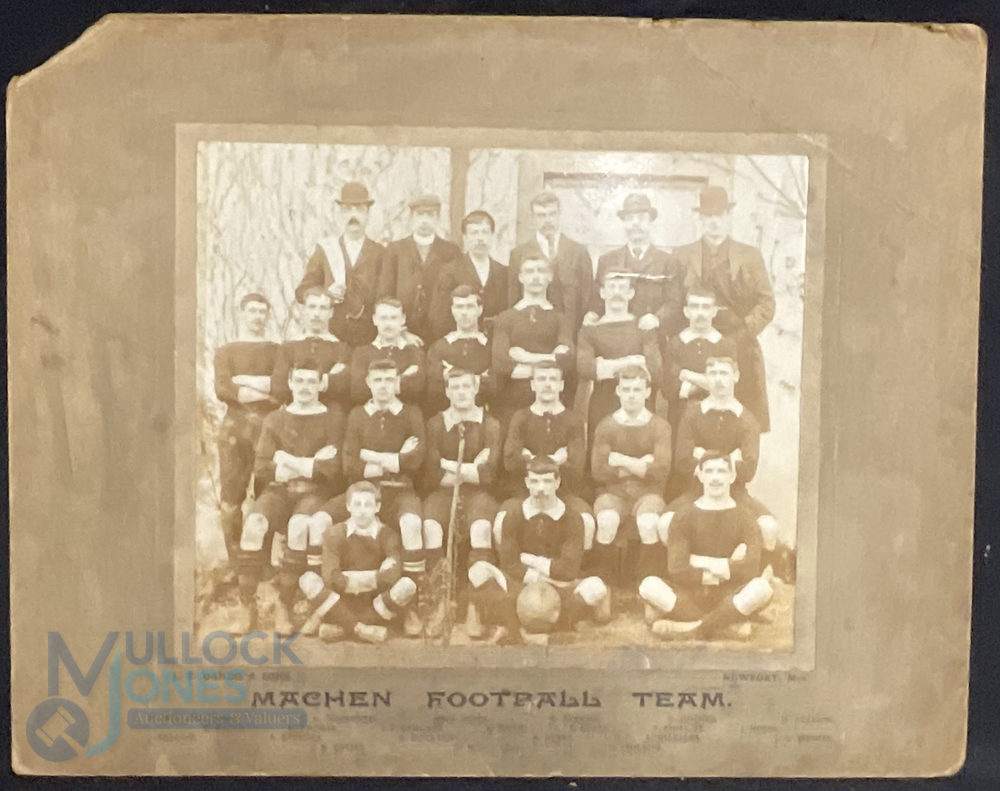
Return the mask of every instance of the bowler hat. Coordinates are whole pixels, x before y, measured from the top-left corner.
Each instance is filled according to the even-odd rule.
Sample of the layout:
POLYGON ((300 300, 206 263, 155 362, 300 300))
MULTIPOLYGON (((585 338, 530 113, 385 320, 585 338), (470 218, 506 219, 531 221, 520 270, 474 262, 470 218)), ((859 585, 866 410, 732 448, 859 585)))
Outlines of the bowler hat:
POLYGON ((627 196, 623 203, 623 208, 618 212, 618 216, 623 219, 626 215, 636 213, 647 212, 650 216, 651 220, 655 220, 658 215, 657 209, 653 207, 648 196, 638 193, 634 193, 627 196))
POLYGON ((436 195, 426 194, 413 199, 409 204, 409 209, 412 211, 423 209, 429 209, 440 210, 441 206, 441 200, 436 195))
POLYGON ((348 182, 343 185, 340 198, 336 202, 340 205, 362 205, 371 206, 374 202, 369 196, 368 190, 363 184, 356 182, 348 182))
POLYGON ((723 187, 715 186, 708 186, 701 191, 700 196, 699 205, 695 210, 703 215, 714 216, 724 214, 730 210, 734 204, 729 199, 728 194, 723 187))

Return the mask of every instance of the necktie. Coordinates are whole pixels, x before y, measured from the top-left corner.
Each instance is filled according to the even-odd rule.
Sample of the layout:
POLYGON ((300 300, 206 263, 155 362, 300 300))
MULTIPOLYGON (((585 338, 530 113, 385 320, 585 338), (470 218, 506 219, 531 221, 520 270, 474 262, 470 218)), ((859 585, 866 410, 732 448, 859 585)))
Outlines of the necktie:
POLYGON ((549 257, 550 259, 556 257, 556 237, 554 234, 547 237, 549 257))

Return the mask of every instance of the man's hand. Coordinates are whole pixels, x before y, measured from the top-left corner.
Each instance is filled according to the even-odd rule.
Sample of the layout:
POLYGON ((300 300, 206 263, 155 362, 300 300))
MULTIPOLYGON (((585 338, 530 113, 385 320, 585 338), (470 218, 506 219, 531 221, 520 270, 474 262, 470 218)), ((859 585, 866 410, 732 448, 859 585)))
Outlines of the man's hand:
POLYGON ((526 461, 532 460, 535 456, 530 451, 525 448, 522 448, 521 453, 522 458, 526 461))
POLYGON ((253 388, 245 386, 240 386, 237 393, 237 398, 238 402, 244 404, 270 400, 270 396, 253 388))
POLYGON ((556 356, 568 354, 569 350, 568 346, 561 344, 555 347, 552 354, 556 356))
POLYGON ((568 451, 566 447, 561 447, 549 456, 556 464, 561 465, 565 464, 568 459, 568 451))
POLYGON ((599 320, 599 317, 597 313, 593 311, 588 311, 584 316, 582 322, 583 326, 592 326, 597 324, 599 320))
POLYGON ((342 362, 338 362, 330 369, 329 374, 332 375, 337 375, 345 371, 347 367, 345 363, 342 362))
POLYGON ((402 373, 402 377, 415 376, 419 371, 419 367, 415 364, 407 367, 402 373))
POLYGON ((484 448, 475 458, 472 462, 474 466, 478 466, 484 464, 489 460, 490 454, 490 448, 484 448))
POLYGON ((635 477, 643 478, 646 476, 648 468, 648 462, 644 459, 633 459, 629 458, 626 467, 635 477))
POLYGON ((525 380, 531 378, 533 371, 532 365, 525 363, 519 363, 514 366, 511 375, 511 379, 518 380, 525 380))
POLYGON ((520 553, 520 559, 521 563, 528 567, 537 571, 546 577, 549 575, 551 564, 550 559, 529 553, 520 553))
POLYGON ((745 559, 747 551, 747 545, 741 542, 734 550, 730 558, 730 562, 737 562, 745 559))
POLYGON ((335 303, 342 303, 346 294, 346 285, 342 283, 338 283, 334 282, 327 289, 335 303))
POLYGON ((384 472, 382 465, 376 462, 367 462, 365 465, 363 474, 365 478, 379 478, 383 476, 384 472))
POLYGON ((696 460, 700 460, 706 453, 706 449, 701 447, 695 447, 693 450, 693 456, 696 460))
POLYGON ((524 584, 529 584, 541 581, 545 578, 539 571, 531 567, 529 567, 526 572, 523 579, 524 584))
POLYGON ((315 454, 313 458, 318 461, 323 460, 333 460, 337 454, 337 448, 332 445, 327 445, 322 448, 315 454))
POLYGON ((608 465, 614 467, 627 467, 627 460, 630 458, 619 452, 613 451, 609 453, 608 460, 608 465))
POLYGON ((414 334, 409 331, 404 329, 402 333, 402 337, 406 345, 421 347, 423 347, 424 343, 422 339, 417 335, 414 334))
POLYGON ((720 584, 720 581, 718 577, 708 570, 703 570, 702 577, 702 584, 708 586, 716 586, 720 584))
POLYGON ((418 438, 414 436, 410 436, 403 443, 399 451, 400 454, 406 454, 411 453, 416 450, 419 444, 418 438))
POLYGON ((517 363, 531 363, 531 356, 523 347, 515 346, 510 348, 508 353, 511 360, 517 363))
POLYGON ((656 329, 660 326, 660 321, 653 313, 647 313, 640 318, 638 322, 638 328, 643 331, 648 331, 656 329))
POLYGON ((442 374, 447 375, 450 370, 455 366, 446 360, 442 360, 442 374))

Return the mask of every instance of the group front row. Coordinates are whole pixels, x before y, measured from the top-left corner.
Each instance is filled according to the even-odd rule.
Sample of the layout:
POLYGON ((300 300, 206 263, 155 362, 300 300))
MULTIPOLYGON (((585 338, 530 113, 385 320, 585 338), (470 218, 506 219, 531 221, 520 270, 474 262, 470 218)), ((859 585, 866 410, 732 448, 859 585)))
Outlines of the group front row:
POLYGON ((770 603, 774 573, 791 552, 778 544, 775 518, 745 491, 756 465, 759 439, 750 416, 733 396, 738 364, 728 356, 706 360, 706 397, 687 406, 672 444, 670 423, 647 408, 652 386, 647 368, 628 364, 615 373, 617 408, 598 423, 588 454, 584 428, 561 402, 564 373, 556 361, 540 360, 530 367, 531 404, 511 416, 507 430, 477 402, 481 376, 454 365, 444 374, 447 407, 426 421, 420 409, 399 399, 405 373, 394 359, 382 356, 368 363, 365 381, 371 399, 348 412, 320 398, 332 366, 300 356, 287 373, 291 402, 264 417, 252 466, 257 496, 231 549, 242 607, 238 633, 257 629, 257 586, 271 570, 271 541, 276 533, 286 537, 277 574, 276 630, 380 643, 394 628, 411 637, 442 638, 451 622, 453 590, 463 604, 467 635, 501 644, 544 640, 548 631, 572 627, 580 618, 604 624, 613 617, 609 587, 637 587, 653 634, 663 638, 705 639, 748 636, 751 617, 770 603), (668 504, 664 493, 671 470, 688 478, 687 490, 668 504))

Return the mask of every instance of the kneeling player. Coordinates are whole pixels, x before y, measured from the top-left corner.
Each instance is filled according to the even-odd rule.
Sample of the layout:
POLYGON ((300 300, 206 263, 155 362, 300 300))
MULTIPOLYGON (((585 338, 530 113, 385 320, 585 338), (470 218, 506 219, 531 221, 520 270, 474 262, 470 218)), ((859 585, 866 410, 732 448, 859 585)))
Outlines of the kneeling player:
POLYGON ((312 570, 302 575, 298 583, 310 604, 311 612, 302 629, 307 636, 318 630, 321 638, 328 641, 349 635, 366 642, 379 643, 386 641, 389 626, 401 622, 401 617, 414 602, 417 587, 412 579, 401 575, 401 543, 398 533, 382 524, 377 517, 380 505, 379 488, 365 480, 349 486, 346 496, 349 518, 328 530, 322 546, 322 575, 312 570))
POLYGON ((343 417, 338 405, 325 405, 318 400, 325 371, 316 361, 305 360, 296 363, 287 377, 293 400, 291 404, 272 413, 265 419, 256 451, 254 474, 266 487, 244 522, 239 544, 238 563, 239 594, 248 620, 237 627, 240 633, 257 629, 256 591, 268 558, 267 541, 275 532, 288 530, 279 579, 279 599, 275 627, 278 632, 289 633, 291 629, 289 610, 298 589, 298 579, 310 564, 318 566, 322 537, 332 519, 320 508, 334 493, 341 480, 338 452, 343 432, 343 417))
POLYGON ((444 626, 447 604, 442 595, 451 570, 444 564, 449 529, 455 529, 456 560, 465 555, 468 545, 468 565, 490 557, 492 545, 492 528, 498 505, 488 489, 497 483, 501 452, 501 433, 498 420, 484 414, 484 409, 476 405, 479 378, 467 371, 453 367, 447 374, 446 393, 450 407, 430 420, 427 429, 426 486, 431 491, 424 504, 424 546, 427 560, 428 588, 434 602, 427 617, 426 628, 428 636, 440 637, 444 626), (456 504, 453 523, 451 518, 453 498, 456 504))
POLYGON ((666 506, 662 494, 671 463, 671 432, 667 421, 646 409, 646 402, 651 393, 649 373, 643 368, 632 366, 620 370, 616 390, 622 407, 602 420, 595 433, 591 464, 594 479, 602 489, 594 503, 596 526, 596 540, 591 551, 591 559, 594 572, 611 585, 617 580, 616 562, 624 534, 620 537, 621 524, 629 517, 634 517, 641 543, 646 546, 660 542, 659 523, 666 506))
POLYGON ((537 456, 527 462, 525 483, 530 495, 508 511, 497 515, 494 534, 499 546, 500 568, 486 560, 478 560, 469 567, 470 601, 483 622, 497 627, 494 640, 501 642, 518 642, 525 633, 546 633, 558 625, 571 626, 580 618, 589 616, 601 624, 610 620, 610 597, 605 583, 597 576, 581 579, 580 572, 584 549, 584 524, 580 514, 557 496, 560 483, 558 464, 547 456, 537 456))
POLYGON ((647 618, 655 634, 666 639, 682 637, 701 641, 729 635, 735 625, 737 636, 749 637, 749 617, 767 606, 773 595, 771 584, 761 573, 761 534, 753 513, 730 497, 730 489, 737 476, 730 456, 707 451, 698 464, 696 473, 703 486, 703 495, 677 512, 670 527, 667 543, 666 579, 661 575, 648 575, 639 584, 639 594, 647 606, 647 618))

